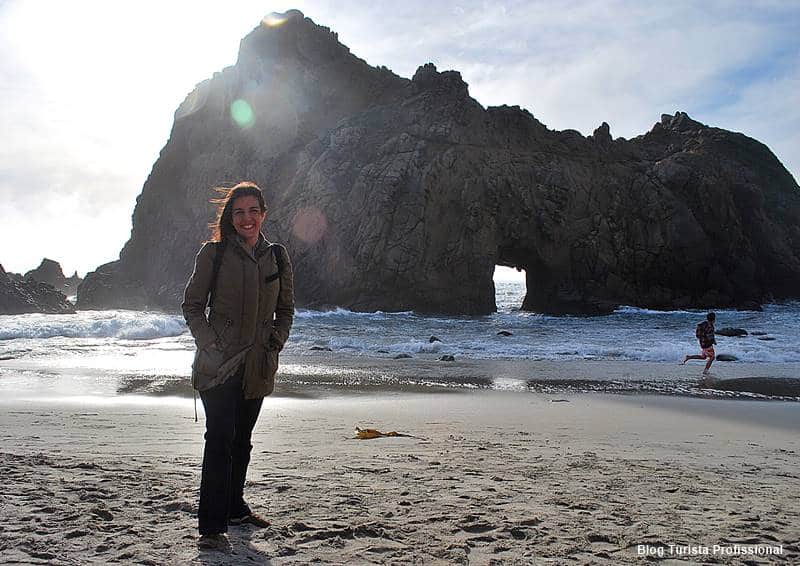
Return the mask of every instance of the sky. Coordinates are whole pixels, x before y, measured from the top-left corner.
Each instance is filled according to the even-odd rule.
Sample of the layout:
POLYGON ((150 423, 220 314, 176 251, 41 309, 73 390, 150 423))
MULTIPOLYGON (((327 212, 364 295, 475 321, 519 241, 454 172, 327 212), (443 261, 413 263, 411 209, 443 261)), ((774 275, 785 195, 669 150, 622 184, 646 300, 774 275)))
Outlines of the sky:
POLYGON ((637 0, 447 1, 307 1, 277 2, 241 0, 222 2, 184 1, 0 0, 0 262, 7 271, 26 272, 47 257, 60 262, 67 276, 76 270, 81 275, 117 258, 130 233, 135 200, 169 135, 176 108, 196 84, 236 61, 239 41, 270 12, 297 8, 317 23, 331 28, 352 52, 374 66, 385 65, 401 76, 411 77, 418 66, 431 61, 441 70, 458 70, 481 105, 521 105, 551 129, 575 129, 588 136, 603 121, 610 124, 612 137, 633 137, 647 132, 665 114, 683 111, 702 123, 744 133, 765 143, 798 180, 800 167, 800 2, 793 0, 678 0, 652 3, 637 0))

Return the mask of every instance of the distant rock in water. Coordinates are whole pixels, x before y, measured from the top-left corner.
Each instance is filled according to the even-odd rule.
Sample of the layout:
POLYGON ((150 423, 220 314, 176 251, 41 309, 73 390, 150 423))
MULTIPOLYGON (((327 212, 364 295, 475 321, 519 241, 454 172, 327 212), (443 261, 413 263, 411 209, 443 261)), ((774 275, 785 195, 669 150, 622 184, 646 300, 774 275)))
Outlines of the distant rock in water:
POLYGON ((800 379, 794 378, 773 378, 752 377, 748 378, 743 378, 720 380, 715 382, 710 386, 714 389, 726 391, 748 392, 773 396, 787 396, 800 397, 800 379))
POLYGON ((16 314, 35 313, 62 314, 75 313, 75 307, 66 300, 66 296, 54 289, 51 285, 34 280, 27 280, 21 277, 13 277, 6 273, 0 264, 0 314, 12 315, 16 314))
POLYGON ((737 310, 744 311, 750 311, 763 312, 763 308, 762 305, 754 301, 745 301, 736 305, 737 310))
POLYGON ((68 296, 77 294, 77 289, 82 280, 76 273, 69 278, 65 277, 59 262, 45 258, 36 269, 28 271, 23 277, 27 280, 33 280, 48 284, 68 296))
POLYGON ((212 219, 211 186, 247 179, 264 187, 271 212, 265 228, 269 238, 287 244, 294 265, 297 306, 308 308, 335 305, 358 311, 408 311, 482 315, 496 310, 493 270, 500 265, 526 270, 525 310, 562 314, 607 314, 620 304, 660 309, 755 306, 765 301, 800 297, 800 187, 767 147, 744 135, 701 124, 682 112, 663 115, 649 132, 629 140, 612 138, 610 125, 603 123, 588 138, 573 130, 551 131, 528 111, 515 106, 481 107, 457 71, 438 71, 432 63, 421 66, 410 81, 383 67, 371 67, 339 42, 336 34, 294 11, 281 26, 259 26, 242 40, 237 63, 199 84, 178 108, 171 134, 137 200, 131 236, 117 261, 97 268, 79 288, 78 306, 177 309, 196 254, 212 219))
POLYGON ((720 354, 716 356, 716 360, 722 362, 727 362, 738 361, 739 358, 737 356, 730 354, 720 354))
POLYGON ((33 279, 43 283, 47 283, 55 287, 60 286, 65 279, 63 272, 59 263, 53 260, 44 258, 39 266, 35 269, 29 271, 24 275, 25 279, 33 279))
POLYGON ((738 337, 747 336, 748 332, 744 329, 727 327, 717 330, 715 334, 728 337, 738 337))
POLYGON ((64 292, 69 296, 77 294, 77 290, 83 279, 79 277, 77 271, 75 271, 72 276, 66 278, 64 285, 64 292))

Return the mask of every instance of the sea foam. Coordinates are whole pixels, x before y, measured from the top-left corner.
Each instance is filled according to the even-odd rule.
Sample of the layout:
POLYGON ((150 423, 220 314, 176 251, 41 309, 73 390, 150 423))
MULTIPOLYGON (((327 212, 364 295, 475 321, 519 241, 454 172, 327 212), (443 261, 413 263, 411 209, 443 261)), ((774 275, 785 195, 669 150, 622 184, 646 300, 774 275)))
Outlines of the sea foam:
POLYGON ((124 340, 150 340, 160 338, 179 336, 188 330, 182 316, 159 313, 124 311, 83 311, 76 315, 54 315, 32 314, 0 317, 0 340, 27 339, 39 339, 59 337, 76 338, 114 338, 124 340))

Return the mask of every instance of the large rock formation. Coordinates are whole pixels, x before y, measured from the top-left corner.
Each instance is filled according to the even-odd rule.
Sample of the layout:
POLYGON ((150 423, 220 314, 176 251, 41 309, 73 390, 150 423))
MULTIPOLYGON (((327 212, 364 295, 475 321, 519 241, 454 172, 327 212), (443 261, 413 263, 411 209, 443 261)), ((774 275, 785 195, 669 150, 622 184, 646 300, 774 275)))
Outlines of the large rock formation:
POLYGON ((359 310, 404 310, 472 314, 493 312, 495 306, 492 273, 498 263, 527 271, 526 309, 559 313, 603 313, 622 303, 654 308, 742 305, 799 296, 800 284, 800 188, 766 146, 744 135, 702 125, 681 112, 663 116, 645 136, 613 140, 605 122, 588 138, 575 131, 552 131, 520 107, 481 107, 470 95, 459 73, 424 64, 410 81, 354 57, 332 32, 293 11, 281 27, 260 26, 242 41, 238 63, 199 85, 177 111, 171 135, 137 201, 131 238, 116 261, 89 275, 79 290, 79 307, 177 308, 195 254, 212 218, 211 186, 251 179, 266 189, 271 211, 266 229, 270 238, 287 243, 295 266, 298 305, 309 307, 337 305, 359 310))
POLYGON ((75 312, 75 308, 66 298, 63 294, 54 289, 51 285, 34 280, 27 280, 22 277, 7 273, 0 264, 0 315, 12 315, 30 313, 66 314, 75 312))
POLYGON ((76 295, 78 286, 82 281, 75 271, 74 275, 68 278, 64 275, 60 264, 56 261, 45 258, 38 267, 25 273, 24 278, 30 280, 46 283, 68 296, 76 295))

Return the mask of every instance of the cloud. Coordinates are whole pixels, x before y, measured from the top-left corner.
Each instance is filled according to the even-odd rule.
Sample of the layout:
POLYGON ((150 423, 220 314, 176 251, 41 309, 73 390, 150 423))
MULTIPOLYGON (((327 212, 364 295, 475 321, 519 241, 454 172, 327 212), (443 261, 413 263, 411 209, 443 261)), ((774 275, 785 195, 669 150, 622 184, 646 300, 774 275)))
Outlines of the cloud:
POLYGON ((765 143, 776 155, 794 176, 796 181, 800 181, 800 67, 795 64, 786 71, 752 82, 737 91, 737 97, 715 111, 714 118, 728 129, 738 131, 765 143))
POLYGON ((647 132, 662 114, 681 110, 711 125, 741 131, 768 143, 796 174, 799 170, 800 144, 793 145, 798 92, 790 89, 800 53, 795 31, 800 28, 800 8, 792 3, 735 1, 660 3, 629 1, 462 2, 458 3, 413 2, 388 10, 376 4, 344 3, 340 12, 352 15, 329 21, 307 11, 316 22, 331 26, 352 51, 372 64, 386 66, 409 78, 418 66, 432 60, 441 69, 458 69, 470 86, 470 92, 484 105, 516 104, 525 107, 552 129, 572 128, 589 135, 603 120, 609 122, 614 136, 632 137, 647 132))
MULTIPOLYGON (((800 145, 797 141, 800 90, 797 86, 800 8, 786 3, 715 2, 653 3, 605 2, 532 2, 506 3, 503 9, 488 9, 474 3, 456 13, 433 12, 428 28, 416 41, 425 52, 438 54, 440 68, 456 68, 470 85, 470 91, 483 105, 520 104, 553 129, 573 128, 589 135, 603 120, 609 122, 614 136, 632 137, 647 132, 662 114, 681 110, 710 125, 737 130, 767 143, 795 175, 800 171, 800 145)), ((391 35, 383 41, 387 58, 394 39, 391 35)))

